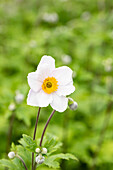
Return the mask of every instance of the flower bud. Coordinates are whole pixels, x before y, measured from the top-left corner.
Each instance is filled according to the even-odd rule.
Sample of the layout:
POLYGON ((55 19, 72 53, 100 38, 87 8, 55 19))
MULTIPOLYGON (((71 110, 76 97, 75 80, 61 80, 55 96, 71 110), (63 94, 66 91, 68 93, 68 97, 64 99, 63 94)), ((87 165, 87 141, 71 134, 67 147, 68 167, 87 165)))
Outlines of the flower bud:
POLYGON ((76 102, 71 98, 69 96, 68 100, 68 104, 70 109, 72 110, 76 110, 78 106, 77 102, 76 102))
POLYGON ((69 108, 72 110, 76 110, 78 106, 77 102, 74 101, 73 103, 69 105, 69 108))
POLYGON ((38 153, 40 153, 40 148, 36 148, 35 152, 36 151, 38 153))
POLYGON ((16 108, 15 104, 13 103, 11 103, 8 108, 10 111, 14 111, 16 108))
POLYGON ((8 155, 9 158, 11 159, 15 157, 15 153, 13 152, 9 152, 8 155))
POLYGON ((16 93, 15 100, 17 104, 23 103, 22 102, 24 99, 24 95, 22 94, 18 91, 16 91, 16 93))
POLYGON ((46 148, 42 148, 42 154, 47 154, 47 149, 46 148))
POLYGON ((36 163, 41 164, 44 162, 45 158, 45 157, 40 154, 36 157, 36 160, 35 158, 36 163))

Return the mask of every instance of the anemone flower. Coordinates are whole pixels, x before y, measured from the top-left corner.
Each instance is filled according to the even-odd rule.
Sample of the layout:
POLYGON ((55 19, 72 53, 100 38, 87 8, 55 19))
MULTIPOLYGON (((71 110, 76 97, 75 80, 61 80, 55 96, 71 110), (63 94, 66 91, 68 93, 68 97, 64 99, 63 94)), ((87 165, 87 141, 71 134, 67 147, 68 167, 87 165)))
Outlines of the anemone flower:
POLYGON ((69 95, 75 91, 75 87, 73 85, 72 75, 72 71, 69 67, 65 66, 55 68, 55 59, 50 56, 48 56, 44 55, 41 59, 36 71, 34 72, 29 73, 27 79, 28 77, 28 83, 31 89, 30 89, 27 100, 27 104, 33 106, 46 107, 50 104, 53 109, 59 112, 63 112, 67 109, 68 103, 68 98, 66 98, 66 95, 69 95))

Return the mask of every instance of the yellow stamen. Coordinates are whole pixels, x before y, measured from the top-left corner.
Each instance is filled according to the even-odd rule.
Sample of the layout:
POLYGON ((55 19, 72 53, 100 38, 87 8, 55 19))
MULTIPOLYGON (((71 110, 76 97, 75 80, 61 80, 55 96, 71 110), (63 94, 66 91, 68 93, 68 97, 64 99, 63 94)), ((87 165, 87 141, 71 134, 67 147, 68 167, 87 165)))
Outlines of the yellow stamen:
POLYGON ((58 87, 58 83, 57 85, 58 81, 53 77, 49 77, 47 78, 43 81, 42 88, 44 92, 49 94, 55 91, 57 91, 58 87))

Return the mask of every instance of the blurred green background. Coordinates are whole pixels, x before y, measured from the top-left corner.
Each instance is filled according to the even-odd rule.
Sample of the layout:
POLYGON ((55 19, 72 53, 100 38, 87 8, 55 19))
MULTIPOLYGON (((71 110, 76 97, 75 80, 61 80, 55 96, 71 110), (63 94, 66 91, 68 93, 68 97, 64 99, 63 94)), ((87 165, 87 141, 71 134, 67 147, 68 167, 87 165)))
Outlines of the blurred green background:
MULTIPOLYGON (((23 103, 17 106, 15 120, 14 120, 11 140, 17 144, 22 134, 33 135, 35 120, 38 108, 27 106, 26 100, 29 89, 27 81, 27 76, 29 72, 35 71, 40 60, 43 55, 50 55, 55 58, 57 67, 64 65, 69 66, 74 72, 73 77, 76 90, 71 96, 78 104, 78 108, 77 111, 72 111, 68 109, 63 113, 56 112, 47 130, 49 132, 54 134, 59 137, 59 140, 63 141, 62 151, 73 153, 79 160, 79 162, 71 161, 61 161, 61 170, 113 170, 113 117, 112 112, 113 104, 113 51, 113 0, 0 0, 0 158, 5 157, 8 143, 8 130, 10 126, 12 113, 8 108, 10 104, 14 101, 16 90, 19 90, 25 97, 23 103)), ((39 124, 39 128, 37 132, 37 139, 41 135, 43 127, 52 109, 50 106, 42 109, 39 124)), ((50 168, 43 167, 42 170, 47 170, 50 168)))

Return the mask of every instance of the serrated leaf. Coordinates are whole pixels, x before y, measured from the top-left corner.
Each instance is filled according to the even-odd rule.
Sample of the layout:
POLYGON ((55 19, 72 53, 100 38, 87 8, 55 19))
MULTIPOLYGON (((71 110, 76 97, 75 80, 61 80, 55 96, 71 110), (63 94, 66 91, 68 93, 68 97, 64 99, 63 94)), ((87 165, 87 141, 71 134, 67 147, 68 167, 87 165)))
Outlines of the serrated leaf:
POLYGON ((22 157, 25 162, 28 168, 29 167, 31 166, 31 159, 32 161, 31 156, 31 152, 25 149, 23 146, 19 145, 17 147, 17 151, 18 155, 22 157))
POLYGON ((17 168, 17 166, 12 162, 14 161, 3 159, 1 161, 0 159, 0 164, 2 164, 2 166, 7 167, 12 170, 18 169, 17 168))
POLYGON ((58 154, 50 156, 51 160, 53 160, 53 161, 58 158, 61 159, 66 159, 67 160, 72 159, 78 161, 78 159, 73 155, 69 153, 63 154, 64 153, 59 153, 61 154, 58 154))
POLYGON ((11 145, 11 151, 16 152, 17 150, 17 148, 15 144, 13 142, 11 145))
POLYGON ((16 168, 16 170, 18 166, 18 170, 25 170, 25 168, 22 163, 18 158, 14 158, 16 159, 13 159, 14 164, 15 162, 16 168))
POLYGON ((78 161, 78 159, 73 155, 69 153, 64 154, 62 153, 54 155, 53 155, 46 158, 44 162, 44 164, 52 168, 59 168, 59 162, 55 160, 58 159, 66 159, 67 160, 72 159, 78 161))
POLYGON ((49 155, 54 152, 62 146, 62 144, 63 143, 59 142, 57 137, 52 135, 53 134, 47 134, 47 135, 44 140, 44 145, 43 146, 47 148, 48 152, 48 156, 49 155))
POLYGON ((32 152, 35 152, 35 150, 37 146, 36 141, 34 141, 31 137, 24 134, 23 133, 23 138, 20 139, 19 142, 21 144, 28 150, 32 152))
POLYGON ((59 162, 55 161, 52 161, 48 159, 47 158, 44 162, 44 164, 50 167, 51 168, 59 168, 60 166, 59 162))

